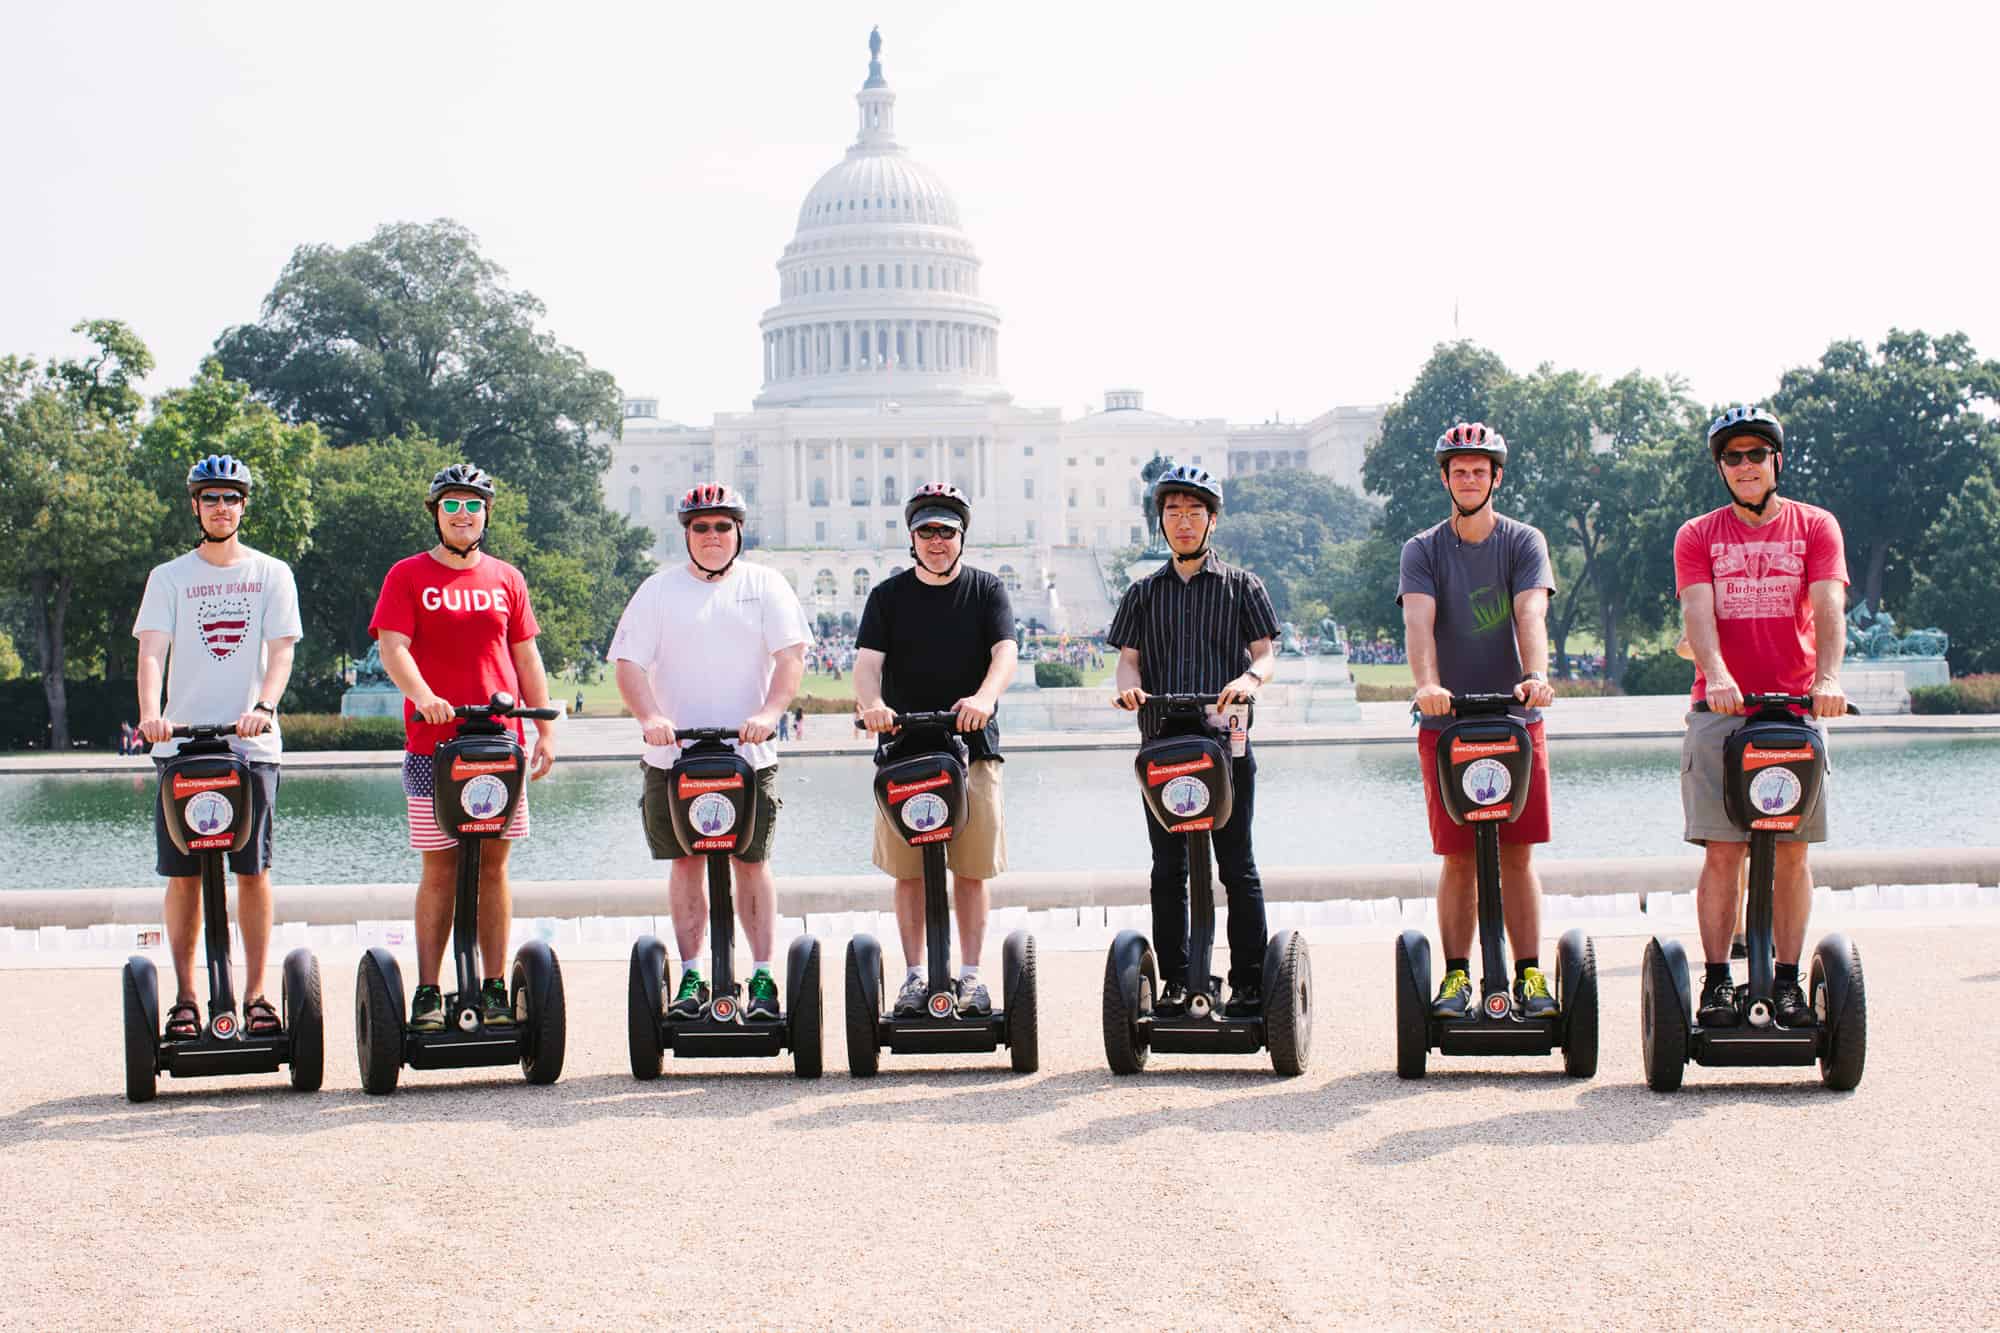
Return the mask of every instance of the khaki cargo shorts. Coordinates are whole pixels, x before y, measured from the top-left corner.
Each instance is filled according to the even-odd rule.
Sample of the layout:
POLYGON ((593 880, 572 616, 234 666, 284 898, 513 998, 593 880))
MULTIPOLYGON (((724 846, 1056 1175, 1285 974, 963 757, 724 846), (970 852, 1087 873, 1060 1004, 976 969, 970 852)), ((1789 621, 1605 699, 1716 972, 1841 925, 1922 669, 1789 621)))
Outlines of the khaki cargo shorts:
MULTIPOLYGON (((948 868, 957 875, 983 880, 996 876, 1006 869, 1001 770, 1002 762, 989 759, 972 762, 969 767, 965 826, 945 846, 948 868)), ((892 828, 877 803, 872 862, 880 869, 898 879, 917 879, 923 875, 923 848, 909 845, 892 828)))
MULTIPOLYGON (((1747 721, 1748 717, 1689 711, 1686 718, 1680 781, 1684 818, 1684 840, 1701 846, 1709 842, 1747 843, 1751 835, 1728 818, 1724 796, 1724 753, 1727 737, 1747 721)), ((1778 841, 1816 843, 1827 839, 1832 765, 1829 747, 1827 773, 1815 812, 1795 830, 1777 833, 1778 841)), ((1825 724, 1814 719, 1811 724, 1826 739, 1825 724)))

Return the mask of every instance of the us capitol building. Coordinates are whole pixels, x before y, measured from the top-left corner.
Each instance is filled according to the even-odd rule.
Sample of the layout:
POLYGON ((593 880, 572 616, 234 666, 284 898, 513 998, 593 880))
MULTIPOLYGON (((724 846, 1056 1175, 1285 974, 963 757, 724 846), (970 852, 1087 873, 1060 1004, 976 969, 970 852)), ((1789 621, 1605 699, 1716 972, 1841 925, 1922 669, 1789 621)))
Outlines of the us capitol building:
POLYGON ((856 140, 807 193, 778 266, 778 300, 760 318, 762 389, 749 412, 719 413, 708 428, 663 421, 654 398, 625 400, 622 439, 603 438, 613 460, 603 479, 607 504, 656 533, 655 556, 666 564, 685 558, 675 508, 680 495, 699 481, 727 482, 747 497, 750 558, 777 568, 793 583, 809 615, 859 613, 872 585, 909 564, 902 503, 919 483, 947 480, 963 489, 974 504, 968 563, 997 572, 1010 589, 1017 618, 1082 633, 1104 628, 1115 604, 1106 566, 1115 552, 1147 539, 1138 471, 1156 452, 1229 478, 1277 468, 1306 468, 1360 491, 1363 453, 1380 431, 1382 407, 1336 407, 1307 422, 1234 425, 1219 419, 1185 419, 1148 410, 1139 389, 1110 389, 1102 410, 1066 422, 1058 409, 1017 406, 1001 379, 1001 316, 982 291, 979 256, 962 226, 958 203, 939 176, 910 156, 896 137, 894 93, 882 74, 879 36, 871 34, 868 76, 859 93, 856 140))

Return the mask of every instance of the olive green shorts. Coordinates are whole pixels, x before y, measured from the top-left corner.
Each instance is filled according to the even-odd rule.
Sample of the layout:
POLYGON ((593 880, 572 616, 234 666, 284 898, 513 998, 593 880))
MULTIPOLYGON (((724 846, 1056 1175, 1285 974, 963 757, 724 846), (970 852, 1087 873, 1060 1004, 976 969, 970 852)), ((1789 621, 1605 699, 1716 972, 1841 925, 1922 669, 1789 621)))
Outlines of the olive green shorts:
MULTIPOLYGON (((678 859, 686 855, 674 831, 671 812, 670 773, 642 761, 640 765, 644 776, 640 805, 645 836, 654 859, 678 859)), ((747 862, 762 862, 768 858, 782 801, 776 795, 777 764, 755 770, 754 832, 750 842, 732 853, 735 858, 747 862)))

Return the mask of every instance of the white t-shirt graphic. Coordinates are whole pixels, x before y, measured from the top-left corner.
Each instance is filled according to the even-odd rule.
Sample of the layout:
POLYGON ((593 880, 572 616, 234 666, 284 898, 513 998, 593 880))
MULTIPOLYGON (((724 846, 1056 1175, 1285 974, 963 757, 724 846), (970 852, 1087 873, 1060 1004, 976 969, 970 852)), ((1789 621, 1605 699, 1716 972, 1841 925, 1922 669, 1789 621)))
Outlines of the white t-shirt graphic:
MULTIPOLYGON (((303 636, 293 572, 285 562, 244 546, 241 559, 228 567, 212 565, 194 551, 152 569, 132 633, 158 631, 170 634, 164 716, 180 724, 215 725, 233 722, 255 705, 266 665, 266 642, 303 636)), ((282 742, 275 718, 265 732, 252 738, 232 738, 232 747, 247 759, 275 763, 281 759, 282 742)), ((154 745, 155 757, 172 756, 182 743, 177 739, 154 745)))
MULTIPOLYGON (((628 660, 645 668, 661 709, 677 728, 736 727, 762 707, 775 671, 773 653, 807 642, 810 634, 803 610, 788 582, 773 568, 740 559, 720 584, 697 580, 682 564, 654 573, 637 589, 624 612, 607 656, 612 661, 628 660)), ((775 745, 769 741, 735 748, 754 769, 777 763, 775 745)), ((678 747, 646 747, 644 762, 662 769, 670 768, 678 756, 678 747)))

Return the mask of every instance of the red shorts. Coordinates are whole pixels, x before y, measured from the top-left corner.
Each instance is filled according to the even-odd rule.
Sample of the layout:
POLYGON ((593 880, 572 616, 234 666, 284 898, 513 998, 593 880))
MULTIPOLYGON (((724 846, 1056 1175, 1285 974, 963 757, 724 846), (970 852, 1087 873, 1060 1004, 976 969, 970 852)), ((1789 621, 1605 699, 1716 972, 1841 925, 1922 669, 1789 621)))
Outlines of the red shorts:
MULTIPOLYGON (((1502 844, 1538 844, 1550 841, 1549 767, 1542 721, 1527 724, 1532 744, 1532 763, 1528 799, 1518 819, 1498 824, 1502 844)), ((1442 729, 1422 729, 1418 735, 1419 751, 1433 851, 1438 855, 1469 854, 1474 850, 1475 826, 1455 824, 1442 805, 1437 772, 1437 748, 1442 729)))

